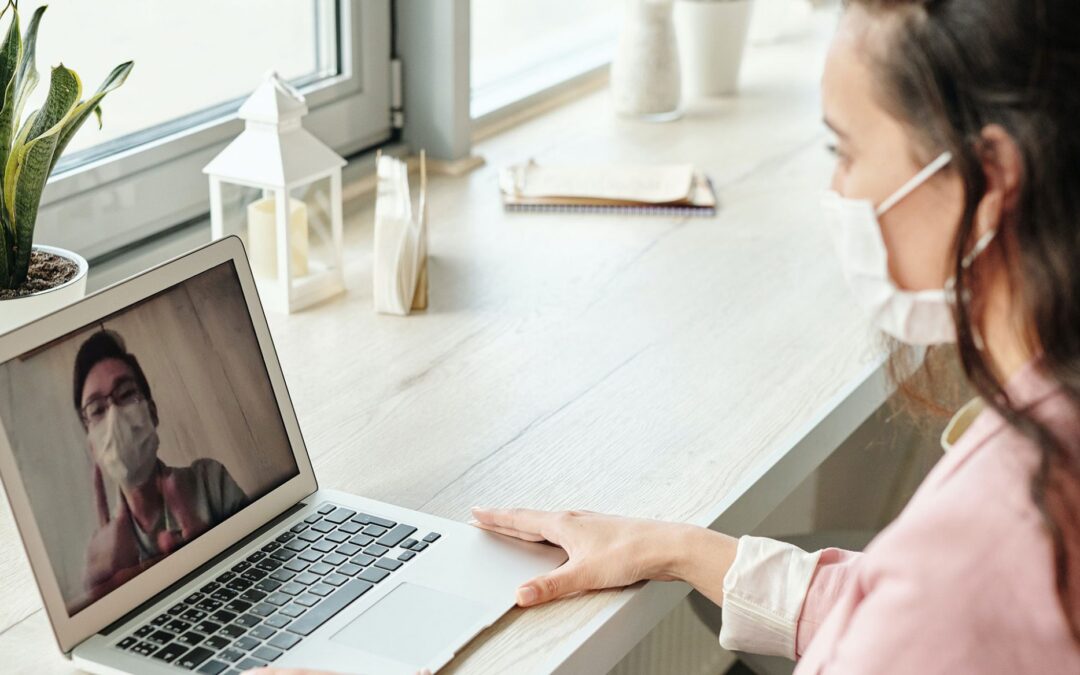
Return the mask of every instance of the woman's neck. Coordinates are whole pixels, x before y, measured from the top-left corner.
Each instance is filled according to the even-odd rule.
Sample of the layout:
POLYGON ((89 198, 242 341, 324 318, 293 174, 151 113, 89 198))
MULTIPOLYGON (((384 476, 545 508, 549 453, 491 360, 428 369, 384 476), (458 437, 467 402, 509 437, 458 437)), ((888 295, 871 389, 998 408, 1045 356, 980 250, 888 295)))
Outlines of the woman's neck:
POLYGON ((1000 275, 989 285, 985 309, 981 323, 981 332, 985 350, 996 375, 1002 384, 1006 383, 1037 355, 1032 352, 1025 335, 1023 312, 1014 306, 1013 296, 1005 275, 1000 275))

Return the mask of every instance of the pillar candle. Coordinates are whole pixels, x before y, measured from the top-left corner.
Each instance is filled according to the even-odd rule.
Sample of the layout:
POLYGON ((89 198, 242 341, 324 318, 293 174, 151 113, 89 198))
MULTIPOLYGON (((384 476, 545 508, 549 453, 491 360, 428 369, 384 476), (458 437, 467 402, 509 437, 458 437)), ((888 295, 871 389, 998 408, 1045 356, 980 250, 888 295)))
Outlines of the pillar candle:
MULTIPOLYGON (((276 212, 275 197, 268 196, 251 203, 247 207, 248 225, 248 253, 255 275, 265 278, 277 278, 277 229, 275 220, 276 212)), ((292 272, 294 277, 308 275, 308 223, 306 206, 302 200, 289 198, 289 232, 292 272)))

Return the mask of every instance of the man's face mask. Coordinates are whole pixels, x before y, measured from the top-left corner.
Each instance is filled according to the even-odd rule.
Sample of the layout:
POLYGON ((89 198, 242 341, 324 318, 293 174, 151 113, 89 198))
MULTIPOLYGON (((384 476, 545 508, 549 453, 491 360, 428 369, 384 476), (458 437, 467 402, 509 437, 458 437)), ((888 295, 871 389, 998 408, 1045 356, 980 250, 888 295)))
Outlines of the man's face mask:
POLYGON ((151 477, 156 463, 159 440, 147 400, 138 400, 124 405, 110 405, 104 418, 93 423, 88 429, 88 436, 97 462, 104 472, 121 486, 132 487, 140 485, 151 477))
MULTIPOLYGON (((878 218, 927 181, 951 161, 951 153, 945 152, 927 166, 876 208, 869 200, 845 198, 834 192, 827 193, 823 201, 835 246, 840 257, 845 278, 860 305, 867 311, 877 327, 901 341, 913 345, 930 345, 954 342, 956 337, 952 312, 953 296, 951 278, 943 289, 908 291, 896 286, 888 272, 888 257, 878 218)), ((987 247, 995 233, 991 231, 979 240, 963 262, 965 268, 987 247)))

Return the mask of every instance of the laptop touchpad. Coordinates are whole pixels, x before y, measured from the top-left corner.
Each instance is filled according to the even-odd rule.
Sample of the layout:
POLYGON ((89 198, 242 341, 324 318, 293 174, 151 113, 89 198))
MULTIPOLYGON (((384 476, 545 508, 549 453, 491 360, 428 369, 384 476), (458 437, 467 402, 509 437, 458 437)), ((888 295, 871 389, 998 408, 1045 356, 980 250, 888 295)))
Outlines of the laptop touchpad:
POLYGON ((331 640, 369 653, 417 667, 424 666, 433 658, 453 650, 478 630, 478 623, 487 608, 473 601, 411 583, 402 583, 335 634, 331 640))

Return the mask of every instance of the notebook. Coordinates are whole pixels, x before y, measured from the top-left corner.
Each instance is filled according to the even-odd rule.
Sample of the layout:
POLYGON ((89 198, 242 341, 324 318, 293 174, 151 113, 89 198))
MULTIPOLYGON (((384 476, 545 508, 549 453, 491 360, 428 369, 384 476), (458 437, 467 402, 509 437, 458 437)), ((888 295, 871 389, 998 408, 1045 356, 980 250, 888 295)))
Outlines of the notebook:
POLYGON ((499 181, 505 210, 513 211, 711 216, 716 214, 717 201, 711 182, 701 171, 689 164, 659 165, 540 165, 531 160, 526 163, 505 168, 500 172, 499 181))

